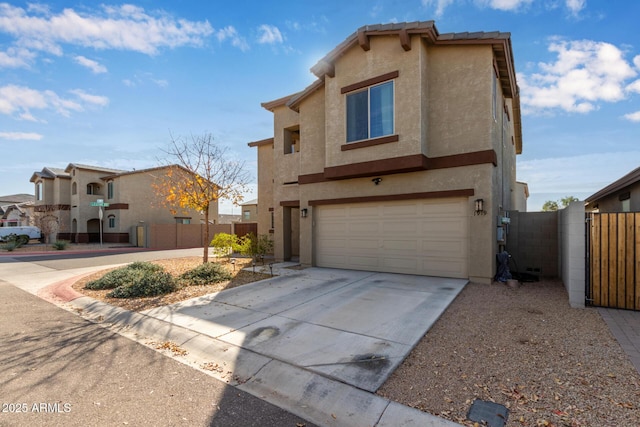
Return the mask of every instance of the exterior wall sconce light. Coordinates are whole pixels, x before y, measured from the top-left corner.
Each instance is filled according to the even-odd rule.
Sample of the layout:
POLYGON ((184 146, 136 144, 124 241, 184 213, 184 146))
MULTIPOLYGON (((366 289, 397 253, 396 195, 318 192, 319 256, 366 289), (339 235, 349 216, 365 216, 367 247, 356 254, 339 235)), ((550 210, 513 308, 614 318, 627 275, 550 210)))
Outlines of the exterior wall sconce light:
POLYGON ((380 177, 375 177, 377 178, 373 178, 372 181, 375 185, 378 185, 382 180, 382 178, 380 177))
POLYGON ((486 211, 484 209, 484 203, 483 199, 476 199, 475 202, 475 206, 474 215, 486 215, 486 211))
POLYGON ((303 208, 302 210, 301 208, 301 216, 302 218, 306 218, 308 214, 308 210, 307 208, 303 208))

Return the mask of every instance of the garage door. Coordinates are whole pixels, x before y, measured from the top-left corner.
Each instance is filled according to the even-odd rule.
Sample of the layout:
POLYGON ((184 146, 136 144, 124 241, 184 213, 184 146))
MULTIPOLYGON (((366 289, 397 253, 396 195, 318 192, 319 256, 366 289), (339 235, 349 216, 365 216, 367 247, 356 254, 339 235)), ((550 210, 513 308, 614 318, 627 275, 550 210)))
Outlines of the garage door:
POLYGON ((315 226, 314 232, 316 266, 328 267, 462 278, 468 278, 468 214, 467 199, 431 199, 319 206, 314 210, 315 226))

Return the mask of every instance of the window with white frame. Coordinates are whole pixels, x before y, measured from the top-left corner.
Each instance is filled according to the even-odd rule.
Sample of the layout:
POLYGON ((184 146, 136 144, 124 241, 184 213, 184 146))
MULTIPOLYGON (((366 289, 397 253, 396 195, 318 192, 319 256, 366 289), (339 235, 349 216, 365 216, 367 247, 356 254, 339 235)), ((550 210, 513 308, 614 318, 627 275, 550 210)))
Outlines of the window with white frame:
POLYGON ((116 219, 114 215, 109 215, 108 220, 108 227, 111 228, 115 228, 116 219))
POLYGON ((347 113, 347 142, 352 142, 392 135, 394 132, 394 81, 391 80, 365 88, 361 90, 352 92, 346 95, 347 113))

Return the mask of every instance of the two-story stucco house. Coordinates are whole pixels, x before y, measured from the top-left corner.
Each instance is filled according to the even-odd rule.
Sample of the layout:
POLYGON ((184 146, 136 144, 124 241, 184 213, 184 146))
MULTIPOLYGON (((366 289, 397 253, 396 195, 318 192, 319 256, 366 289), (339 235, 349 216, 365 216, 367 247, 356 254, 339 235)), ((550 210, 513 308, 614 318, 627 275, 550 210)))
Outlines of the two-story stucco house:
POLYGON ((520 105, 510 35, 498 32, 440 34, 433 21, 364 26, 332 50, 311 69, 318 79, 299 93, 261 104, 274 115, 274 138, 248 143, 258 150, 259 234, 272 232, 276 259, 297 259, 304 265, 465 278, 489 283, 495 273, 496 255, 502 248, 501 217, 514 208, 516 189, 516 155, 522 152, 520 105))
MULTIPOLYGON (((57 223, 57 238, 83 243, 99 240, 100 222, 102 221, 103 241, 115 243, 135 243, 137 238, 136 229, 142 225, 157 224, 199 224, 204 221, 203 213, 193 210, 180 210, 174 212, 164 204, 164 197, 153 188, 156 179, 167 173, 168 166, 132 171, 118 170, 72 163, 64 169, 46 168, 32 175, 31 180, 35 185, 36 201, 35 211, 48 216, 57 223), (106 206, 102 208, 102 220, 100 217, 100 207, 94 205, 101 200, 106 206)), ((209 222, 216 223, 218 214, 218 203, 213 203, 210 209, 209 222)))

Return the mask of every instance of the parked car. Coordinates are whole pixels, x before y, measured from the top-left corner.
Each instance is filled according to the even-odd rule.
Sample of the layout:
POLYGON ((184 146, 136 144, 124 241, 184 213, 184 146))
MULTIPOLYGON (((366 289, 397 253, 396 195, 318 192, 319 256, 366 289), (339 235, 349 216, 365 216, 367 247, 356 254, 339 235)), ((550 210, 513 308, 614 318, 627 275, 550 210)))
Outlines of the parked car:
POLYGON ((0 227, 0 241, 7 241, 8 236, 15 235, 17 243, 26 244, 32 239, 41 239, 42 237, 41 231, 38 227, 32 226, 16 226, 14 227, 0 227))

